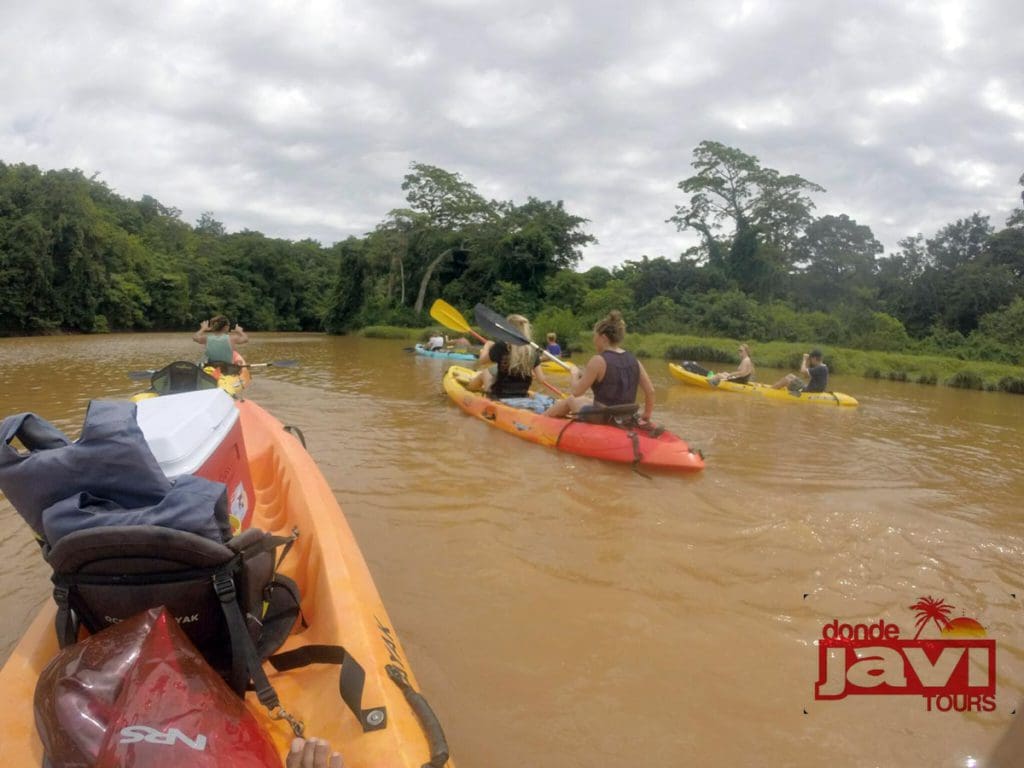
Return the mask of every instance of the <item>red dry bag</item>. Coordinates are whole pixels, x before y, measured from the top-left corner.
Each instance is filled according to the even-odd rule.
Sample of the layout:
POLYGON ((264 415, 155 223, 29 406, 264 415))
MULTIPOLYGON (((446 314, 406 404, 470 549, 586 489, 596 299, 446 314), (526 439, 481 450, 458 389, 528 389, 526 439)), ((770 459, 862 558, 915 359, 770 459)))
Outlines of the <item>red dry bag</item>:
POLYGON ((178 626, 173 617, 162 608, 152 609, 63 649, 40 675, 35 694, 36 723, 45 751, 54 768, 142 768, 216 768, 227 765, 257 768, 280 768, 282 762, 271 739, 246 706, 207 663, 178 626))

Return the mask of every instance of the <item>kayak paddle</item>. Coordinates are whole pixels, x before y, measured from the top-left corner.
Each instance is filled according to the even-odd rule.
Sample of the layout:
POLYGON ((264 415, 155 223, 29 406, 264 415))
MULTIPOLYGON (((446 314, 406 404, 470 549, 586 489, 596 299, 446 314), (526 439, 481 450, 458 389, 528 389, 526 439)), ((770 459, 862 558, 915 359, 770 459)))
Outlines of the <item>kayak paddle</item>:
POLYGON ((509 325, 506 319, 484 305, 478 303, 474 309, 475 316, 478 323, 494 336, 508 343, 518 345, 527 344, 549 358, 567 371, 573 370, 569 365, 534 342, 522 335, 509 325))
POLYGON ((462 314, 453 306, 439 298, 432 305, 430 309, 429 314, 442 325, 450 329, 463 333, 469 333, 482 343, 488 341, 469 326, 469 325, 462 314))
MULTIPOLYGON (((486 343, 486 339, 471 328, 465 318, 456 308, 439 298, 431 306, 429 313, 435 320, 449 329, 471 334, 482 343, 486 343)), ((567 396, 559 388, 544 380, 544 385, 561 397, 567 396)), ((517 335, 518 341, 510 342, 518 344, 527 343, 526 338, 517 335)), ((494 333, 495 337, 502 338, 500 334, 494 333)), ((562 363, 563 367, 569 370, 568 366, 562 363)), ((503 339, 508 342, 507 338, 503 339)), ((476 305, 479 307, 484 305, 476 305)))
MULTIPOLYGON (((289 368, 294 367, 298 367, 299 364, 297 360, 281 360, 272 362, 251 364, 238 365, 239 368, 260 369, 271 367, 284 367, 289 368)), ((128 372, 128 377, 134 380, 148 380, 157 369, 133 371, 128 372)))

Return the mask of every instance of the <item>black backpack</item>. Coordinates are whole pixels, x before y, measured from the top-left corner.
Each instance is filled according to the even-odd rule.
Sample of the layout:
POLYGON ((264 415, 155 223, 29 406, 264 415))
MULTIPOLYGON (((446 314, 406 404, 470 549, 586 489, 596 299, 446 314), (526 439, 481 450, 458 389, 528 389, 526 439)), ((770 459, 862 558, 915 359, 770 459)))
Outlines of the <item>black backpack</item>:
POLYGON ((243 694, 252 679, 262 700, 261 680, 268 687, 260 664, 283 644, 299 616, 299 592, 294 581, 276 572, 277 565, 297 535, 278 537, 256 529, 247 529, 224 544, 195 534, 158 526, 134 525, 84 529, 64 536, 52 547, 44 544, 43 555, 53 569, 54 599, 57 605, 56 631, 62 648, 76 641, 82 626, 92 634, 147 609, 164 605, 204 656, 238 694, 243 694))

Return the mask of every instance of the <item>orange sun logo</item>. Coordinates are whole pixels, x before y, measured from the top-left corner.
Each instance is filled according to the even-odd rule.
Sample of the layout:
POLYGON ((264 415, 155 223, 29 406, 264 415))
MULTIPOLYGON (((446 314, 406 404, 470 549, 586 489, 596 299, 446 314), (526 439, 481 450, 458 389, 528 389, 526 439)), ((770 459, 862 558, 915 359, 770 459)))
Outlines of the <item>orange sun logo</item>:
POLYGON ((979 622, 972 618, 966 617, 960 617, 952 620, 942 629, 940 633, 943 638, 982 638, 987 636, 985 628, 979 622))

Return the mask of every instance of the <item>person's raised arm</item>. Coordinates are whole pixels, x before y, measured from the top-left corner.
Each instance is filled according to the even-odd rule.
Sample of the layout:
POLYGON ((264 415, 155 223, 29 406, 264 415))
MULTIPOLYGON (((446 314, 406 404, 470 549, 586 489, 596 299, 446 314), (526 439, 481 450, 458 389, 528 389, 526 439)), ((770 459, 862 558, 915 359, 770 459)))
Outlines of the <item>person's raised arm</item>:
POLYGON ((239 345, 248 343, 249 338, 243 329, 238 323, 231 333, 232 342, 239 345))
POLYGON ((202 344, 206 344, 206 334, 210 328, 208 320, 202 320, 200 327, 194 334, 192 338, 196 343, 202 344))
POLYGON ((489 354, 495 343, 493 340, 489 340, 484 343, 478 358, 478 363, 485 365, 488 365, 494 362, 491 358, 489 354))
POLYGON ((642 415, 643 419, 649 421, 652 416, 655 403, 656 395, 655 389, 643 365, 638 362, 639 366, 639 381, 640 387, 644 394, 644 407, 642 415))
POLYGON ((800 370, 801 374, 808 377, 810 376, 808 367, 809 355, 808 353, 804 353, 802 358, 802 362, 800 370))

